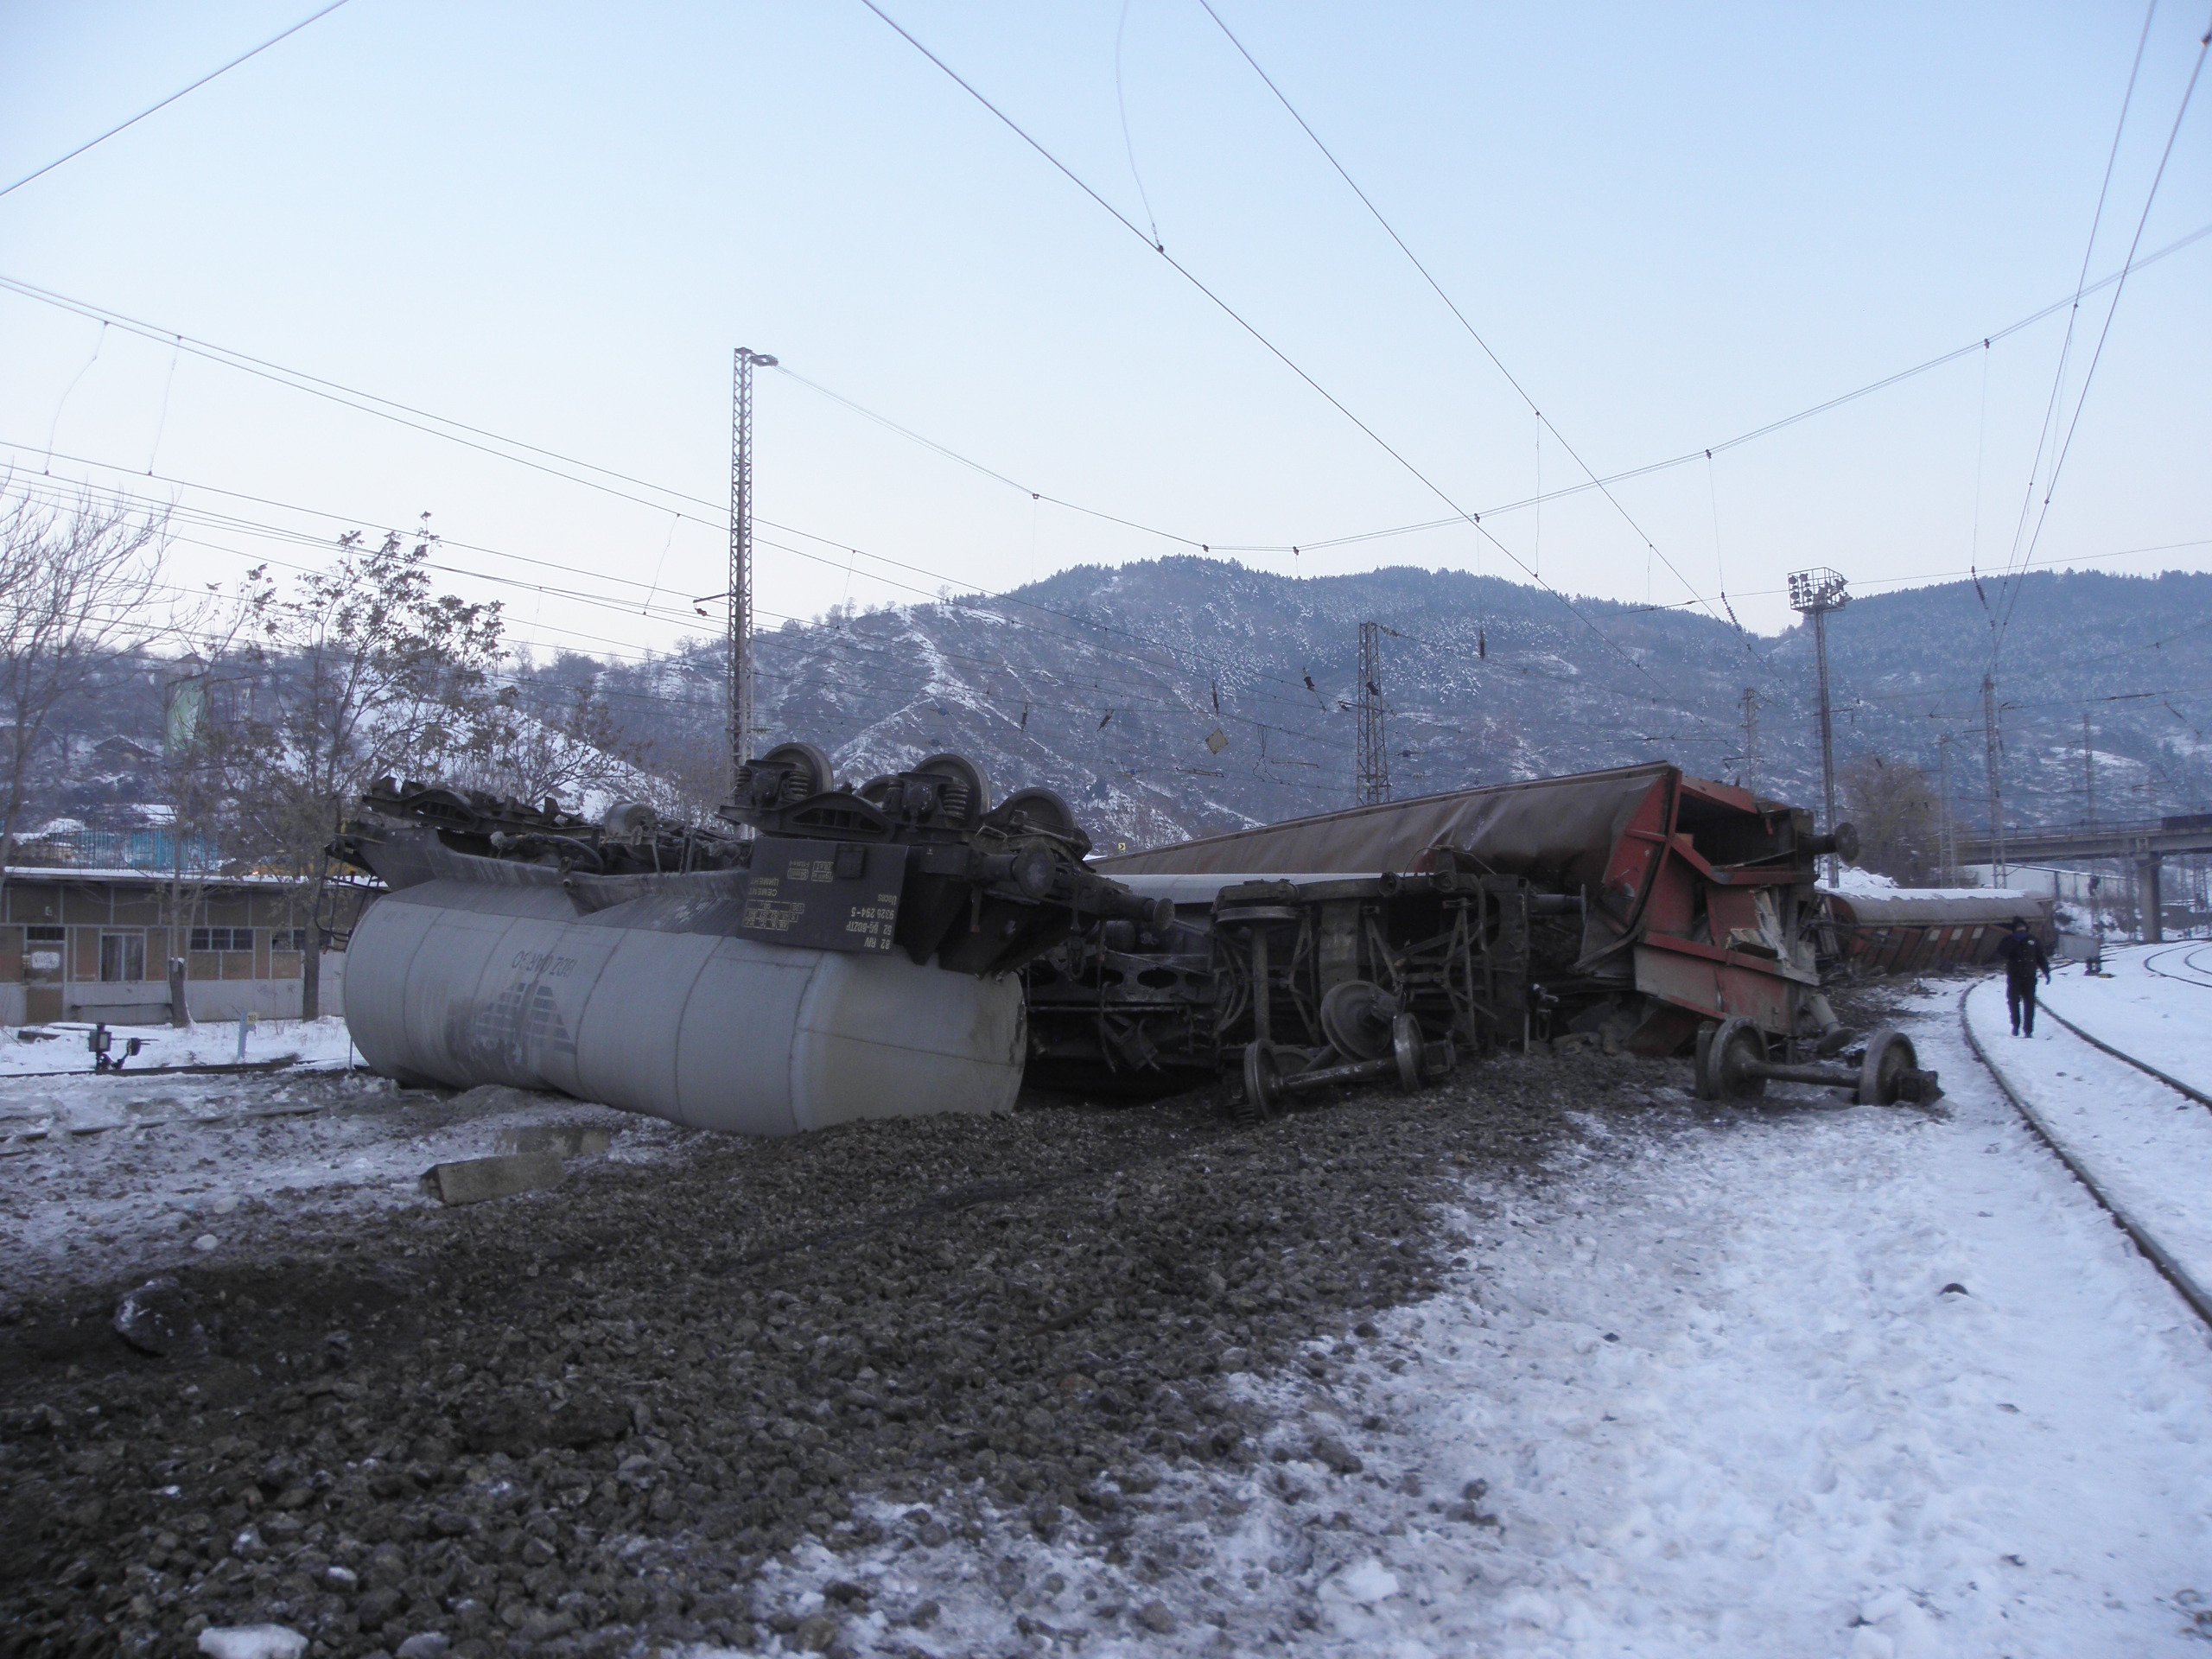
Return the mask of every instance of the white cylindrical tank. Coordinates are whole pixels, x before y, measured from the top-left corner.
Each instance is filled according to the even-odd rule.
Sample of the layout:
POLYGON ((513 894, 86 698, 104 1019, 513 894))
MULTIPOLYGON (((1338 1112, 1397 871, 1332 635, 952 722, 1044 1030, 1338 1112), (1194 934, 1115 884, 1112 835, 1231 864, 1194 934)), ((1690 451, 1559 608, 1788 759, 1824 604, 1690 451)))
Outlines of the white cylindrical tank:
POLYGON ((362 1057, 378 1072, 460 1088, 487 1084, 550 1090, 695 1128, 780 1135, 864 1117, 1010 1109, 1020 1085, 1026 1040, 1023 995, 1016 976, 991 979, 914 963, 902 954, 861 954, 766 944, 724 932, 714 922, 726 879, 714 875, 639 878, 638 898, 585 913, 547 872, 471 859, 485 868, 478 880, 442 876, 386 893, 363 915, 346 952, 346 1019, 362 1057))

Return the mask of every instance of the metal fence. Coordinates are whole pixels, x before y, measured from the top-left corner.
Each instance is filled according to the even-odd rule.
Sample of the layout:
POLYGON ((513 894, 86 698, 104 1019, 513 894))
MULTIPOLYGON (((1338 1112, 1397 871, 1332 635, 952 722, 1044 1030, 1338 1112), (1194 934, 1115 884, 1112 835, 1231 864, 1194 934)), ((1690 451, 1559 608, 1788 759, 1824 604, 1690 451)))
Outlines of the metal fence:
POLYGON ((176 832, 164 828, 115 831, 79 830, 38 835, 17 842, 10 857, 12 864, 27 868, 126 869, 152 874, 184 873, 193 874, 212 874, 219 868, 220 856, 216 844, 204 836, 188 834, 181 841, 176 832))

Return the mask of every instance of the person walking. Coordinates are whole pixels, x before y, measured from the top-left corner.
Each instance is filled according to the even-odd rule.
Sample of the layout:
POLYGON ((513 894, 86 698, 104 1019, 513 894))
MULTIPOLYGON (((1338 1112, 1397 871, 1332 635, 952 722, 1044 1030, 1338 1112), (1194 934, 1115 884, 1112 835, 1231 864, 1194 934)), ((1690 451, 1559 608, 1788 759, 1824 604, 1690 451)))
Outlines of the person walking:
POLYGON ((2033 937, 2024 918, 2016 915, 1998 949, 2006 970, 2006 999, 2012 1035, 2032 1037, 2036 1007, 2036 976, 2039 970, 2045 984, 2050 982, 2050 963, 2044 945, 2033 937))

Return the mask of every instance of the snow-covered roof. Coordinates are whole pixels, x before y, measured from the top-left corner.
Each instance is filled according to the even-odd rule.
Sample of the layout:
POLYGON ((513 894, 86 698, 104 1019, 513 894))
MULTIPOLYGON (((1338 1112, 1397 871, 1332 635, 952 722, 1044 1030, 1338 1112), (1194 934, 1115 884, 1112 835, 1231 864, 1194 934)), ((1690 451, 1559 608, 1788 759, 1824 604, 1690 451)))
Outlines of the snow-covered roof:
MULTIPOLYGON (((148 885, 166 884, 177 879, 172 872, 118 868, 60 866, 10 867, 4 873, 8 882, 132 882, 148 885)), ((187 872, 184 879, 213 887, 289 887, 299 884, 286 877, 257 874, 231 875, 187 872)))
POLYGON ((2031 895, 2018 889, 1983 887, 1959 888, 1929 887, 1905 888, 1891 877, 1854 867, 1846 867, 1834 882, 1821 882, 1820 890, 1848 898, 1916 898, 1963 899, 2027 899, 2031 895))

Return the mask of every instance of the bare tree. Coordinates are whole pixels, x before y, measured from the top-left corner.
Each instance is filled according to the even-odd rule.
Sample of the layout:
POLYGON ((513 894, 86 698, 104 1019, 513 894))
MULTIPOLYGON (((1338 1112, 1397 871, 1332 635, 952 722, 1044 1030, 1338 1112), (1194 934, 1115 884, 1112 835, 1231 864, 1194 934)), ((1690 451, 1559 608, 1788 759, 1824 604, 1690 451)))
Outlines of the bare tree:
POLYGON ((1839 777, 1847 817, 1858 830, 1860 846, 1858 862, 1862 868, 1889 876, 1907 887, 1929 886, 1936 879, 1938 859, 1937 803, 1923 773, 1869 751, 1846 763, 1839 777))
POLYGON ((353 798, 381 773, 437 773, 484 752, 501 704, 488 679, 500 653, 502 623, 498 602, 469 602, 434 591, 427 563, 435 539, 425 527, 410 539, 393 532, 374 545, 349 531, 333 565, 282 590, 263 567, 248 576, 245 657, 257 671, 252 711, 210 734, 238 823, 261 855, 300 884, 310 918, 303 960, 302 1018, 320 1015, 320 936, 335 868, 326 849, 353 798))
POLYGON ((597 689, 594 678, 556 689, 550 706, 530 707, 514 687, 505 688, 487 702, 469 753, 452 780, 534 803, 548 796, 567 798, 572 804, 582 791, 596 789, 637 792, 635 757, 597 689))
POLYGON ((0 479, 0 885, 20 831, 36 753, 58 708, 85 690, 118 660, 139 651, 162 629, 150 613, 156 575, 168 539, 166 514, 153 510, 142 513, 99 502, 87 491, 59 504, 0 479))
POLYGON ((671 740, 652 741, 641 747, 638 760, 645 773, 639 780, 645 800, 666 821, 713 826, 716 821, 716 807, 729 797, 729 753, 721 734, 693 732, 671 740))

